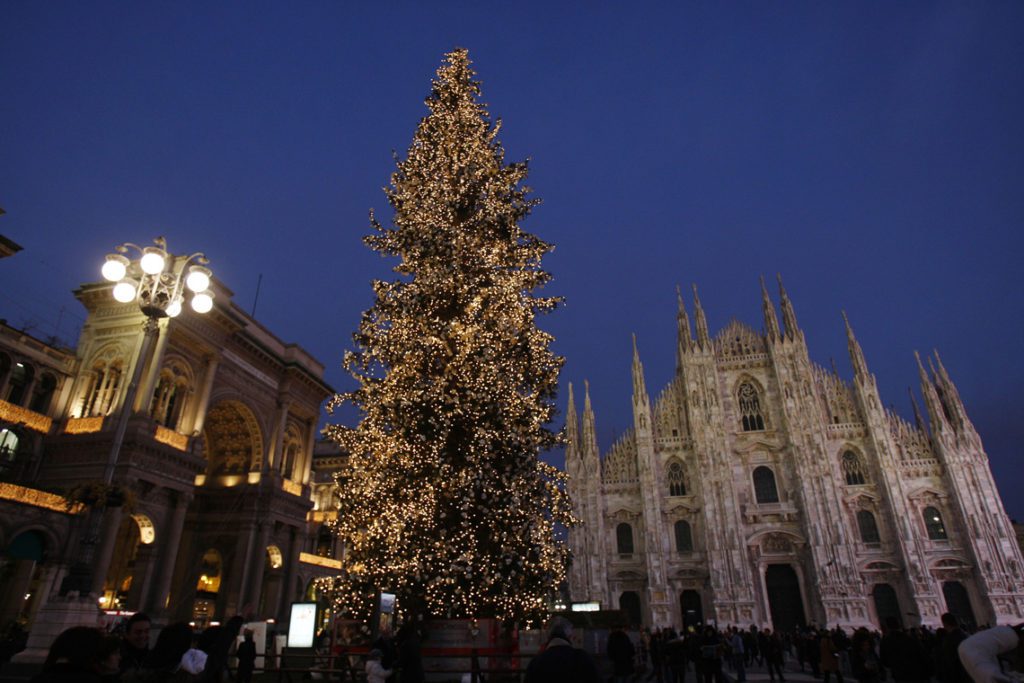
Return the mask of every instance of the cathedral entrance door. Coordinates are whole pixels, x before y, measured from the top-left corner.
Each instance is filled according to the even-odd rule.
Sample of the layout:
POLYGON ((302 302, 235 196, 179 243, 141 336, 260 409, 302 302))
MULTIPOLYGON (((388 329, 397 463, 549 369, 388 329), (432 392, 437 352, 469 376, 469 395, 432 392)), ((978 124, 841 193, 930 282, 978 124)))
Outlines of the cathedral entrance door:
POLYGON ((776 632, 792 632, 795 628, 806 626, 806 620, 801 592, 798 578, 792 566, 788 564, 772 564, 767 566, 765 574, 765 583, 773 626, 776 632))
POLYGON ((976 624, 973 611, 966 588, 958 581, 948 581, 943 583, 942 588, 948 611, 956 617, 964 629, 970 632, 976 628, 976 624))
POLYGON ((879 627, 884 627, 890 617, 895 618, 902 628, 903 623, 898 598, 895 589, 889 584, 885 583, 875 584, 872 590, 872 596, 875 608, 875 611, 879 621, 879 627))
POLYGON ((630 625, 641 626, 643 625, 640 599, 637 593, 633 591, 626 591, 621 594, 620 599, 620 609, 625 613, 630 625))
POLYGON ((684 590, 680 597, 680 604, 682 617, 682 621, 684 630, 691 626, 698 626, 703 623, 703 614, 701 597, 699 592, 695 590, 684 590))

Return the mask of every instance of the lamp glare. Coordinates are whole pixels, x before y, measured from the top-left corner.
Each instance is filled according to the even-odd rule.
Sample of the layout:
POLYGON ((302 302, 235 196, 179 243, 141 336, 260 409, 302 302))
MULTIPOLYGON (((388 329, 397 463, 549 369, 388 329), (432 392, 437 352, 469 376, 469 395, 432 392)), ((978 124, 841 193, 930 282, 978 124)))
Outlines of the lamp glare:
POLYGON ((127 259, 117 254, 111 254, 106 257, 106 260, 102 267, 101 272, 105 279, 112 282, 117 282, 125 277, 127 270, 127 259))
POLYGON ((137 291, 134 281, 128 280, 123 280, 114 286, 113 293, 115 300, 122 303, 128 303, 135 299, 137 291))
POLYGON ((201 314, 209 312, 213 306, 213 292, 205 291, 195 294, 192 299, 191 304, 194 311, 201 314))
POLYGON ((192 291, 197 293, 202 292, 208 288, 210 283, 210 271, 202 266, 192 266, 189 271, 186 281, 187 287, 192 291))
POLYGON ((149 247, 145 251, 139 262, 142 269, 146 274, 153 275, 157 274, 163 271, 165 266, 165 260, 164 255, 161 250, 157 248, 149 247))
POLYGON ((180 299, 174 299, 168 306, 166 310, 167 316, 171 318, 177 317, 182 311, 182 304, 180 299))

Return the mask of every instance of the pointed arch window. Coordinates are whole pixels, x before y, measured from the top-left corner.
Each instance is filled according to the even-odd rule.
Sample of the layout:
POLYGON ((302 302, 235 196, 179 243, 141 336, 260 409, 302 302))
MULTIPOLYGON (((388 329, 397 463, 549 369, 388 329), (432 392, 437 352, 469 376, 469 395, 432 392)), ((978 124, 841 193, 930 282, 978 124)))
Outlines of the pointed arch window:
POLYGON ((871 511, 865 510, 861 510, 857 512, 857 522, 862 542, 866 544, 876 544, 880 543, 880 536, 875 516, 871 511))
POLYGON ((739 410, 741 415, 741 425, 743 431, 761 431, 765 429, 765 422, 762 413, 760 403, 760 398, 757 389, 749 382, 743 382, 739 387, 737 395, 738 399, 739 410))
POLYGON ((685 520, 680 520, 675 522, 674 528, 676 547, 677 551, 681 553, 693 552, 693 545, 692 530, 690 524, 685 520))
POLYGON ((927 506, 922 512, 926 529, 927 535, 930 540, 948 540, 948 535, 946 530, 939 510, 933 506, 927 506))
POLYGON ((756 503, 760 504, 773 503, 778 503, 779 499, 775 476, 772 470, 765 466, 759 466, 753 472, 753 479, 756 503))
POLYGON ((617 552, 621 555, 630 555, 634 552, 633 531, 630 524, 624 522, 617 525, 616 530, 617 552))
POLYGON ((861 459, 853 450, 847 450, 842 454, 841 465, 847 485, 864 485, 867 481, 865 474, 865 469, 861 459))
POLYGON ((670 496, 683 496, 687 495, 684 470, 682 464, 678 461, 673 461, 669 466, 667 476, 670 496))

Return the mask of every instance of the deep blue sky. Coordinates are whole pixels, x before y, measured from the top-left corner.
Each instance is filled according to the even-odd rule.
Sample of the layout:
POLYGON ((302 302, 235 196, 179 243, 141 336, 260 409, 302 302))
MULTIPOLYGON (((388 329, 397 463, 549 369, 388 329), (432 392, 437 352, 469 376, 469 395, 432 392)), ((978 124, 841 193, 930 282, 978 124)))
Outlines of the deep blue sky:
POLYGON ((387 209, 381 190, 393 169, 392 149, 405 153, 442 54, 456 45, 469 48, 493 114, 504 119, 503 140, 510 159, 532 158, 530 184, 544 201, 525 227, 558 246, 546 263, 568 305, 544 321, 567 360, 562 382, 590 379, 602 446, 630 425, 630 333, 637 332, 652 394, 668 383, 674 366, 676 284, 697 283, 714 331, 734 317, 761 328, 758 275, 782 272, 815 360, 850 375, 840 311, 849 313, 885 399, 909 415, 906 386, 918 384, 912 351, 939 348, 984 439, 1010 515, 1024 520, 1024 400, 1024 305, 1019 276, 1024 208, 1024 3, 645 3, 542 3, 385 3, 7 2, 0 5, 0 174, 0 230, 26 250, 0 264, 0 317, 73 339, 82 316, 69 290, 96 277, 103 256, 114 244, 165 235, 175 251, 203 250, 246 310, 264 274, 256 316, 283 339, 303 344, 327 365, 330 383, 348 386, 339 364, 361 311, 371 305, 369 279, 389 276, 389 264, 362 246, 369 208, 387 209))

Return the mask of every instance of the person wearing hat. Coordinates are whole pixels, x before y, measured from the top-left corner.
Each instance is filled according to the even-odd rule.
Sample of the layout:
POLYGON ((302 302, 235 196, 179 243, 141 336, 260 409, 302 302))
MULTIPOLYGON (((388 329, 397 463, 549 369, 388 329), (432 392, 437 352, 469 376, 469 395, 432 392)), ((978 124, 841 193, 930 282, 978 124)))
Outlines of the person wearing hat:
POLYGON ((392 670, 386 669, 381 665, 382 651, 379 649, 374 649, 369 652, 365 668, 367 679, 367 683, 385 683, 386 679, 393 674, 392 670))

